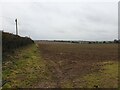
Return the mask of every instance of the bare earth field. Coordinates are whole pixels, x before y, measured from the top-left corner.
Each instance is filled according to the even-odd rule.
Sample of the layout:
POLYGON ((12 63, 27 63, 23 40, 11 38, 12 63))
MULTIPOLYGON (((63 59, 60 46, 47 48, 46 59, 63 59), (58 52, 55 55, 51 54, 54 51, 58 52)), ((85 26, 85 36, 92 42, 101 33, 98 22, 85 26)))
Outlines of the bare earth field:
POLYGON ((42 43, 38 43, 40 52, 42 56, 42 58, 48 62, 47 65, 52 73, 55 81, 56 82, 56 86, 54 87, 68 87, 90 88, 98 87, 103 88, 113 88, 117 87, 118 82, 116 81, 118 80, 117 76, 118 72, 117 70, 118 52, 118 45, 116 44, 73 44, 63 43, 45 42, 40 42, 42 43), (110 74, 110 73, 114 74, 113 76, 108 74, 110 74))

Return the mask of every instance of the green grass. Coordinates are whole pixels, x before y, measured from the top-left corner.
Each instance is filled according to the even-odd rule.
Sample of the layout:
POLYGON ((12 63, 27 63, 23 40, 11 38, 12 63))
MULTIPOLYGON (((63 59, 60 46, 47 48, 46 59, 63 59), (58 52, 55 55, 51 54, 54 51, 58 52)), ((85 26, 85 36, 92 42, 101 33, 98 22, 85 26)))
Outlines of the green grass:
POLYGON ((93 88, 95 86, 93 85, 98 86, 100 87, 98 88, 118 88, 118 62, 103 62, 102 65, 103 65, 99 71, 97 72, 91 73, 86 75, 82 77, 82 79, 84 83, 82 83, 81 87, 89 88, 93 88))
POLYGON ((3 64, 3 80, 7 80, 11 82, 6 83, 4 87, 2 88, 16 88, 14 87, 27 88, 34 87, 34 85, 39 81, 40 83, 40 80, 43 81, 50 79, 50 73, 47 69, 45 65, 45 64, 44 60, 41 59, 40 54, 38 50, 38 49, 35 44, 32 44, 32 45, 25 47, 22 48, 16 51, 15 55, 4 63, 3 64))

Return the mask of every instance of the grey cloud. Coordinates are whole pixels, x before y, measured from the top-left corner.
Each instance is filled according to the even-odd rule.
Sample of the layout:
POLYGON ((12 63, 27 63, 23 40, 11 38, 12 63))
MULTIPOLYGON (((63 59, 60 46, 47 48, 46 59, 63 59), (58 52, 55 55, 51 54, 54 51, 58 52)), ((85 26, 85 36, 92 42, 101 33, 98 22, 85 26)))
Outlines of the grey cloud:
MULTIPOLYGON (((118 20, 117 13, 117 3, 108 2, 106 3, 53 3, 45 3, 40 2, 42 3, 5 3, 2 5, 3 9, 3 13, 4 17, 16 18, 17 17, 19 21, 19 25, 20 35, 26 36, 24 35, 29 35, 34 39, 68 39, 87 40, 112 40, 115 38, 117 38, 117 18, 118 20)), ((5 31, 13 32, 15 31, 14 19, 13 22, 12 22, 6 18, 2 18, 6 20, 5 26, 5 31)))

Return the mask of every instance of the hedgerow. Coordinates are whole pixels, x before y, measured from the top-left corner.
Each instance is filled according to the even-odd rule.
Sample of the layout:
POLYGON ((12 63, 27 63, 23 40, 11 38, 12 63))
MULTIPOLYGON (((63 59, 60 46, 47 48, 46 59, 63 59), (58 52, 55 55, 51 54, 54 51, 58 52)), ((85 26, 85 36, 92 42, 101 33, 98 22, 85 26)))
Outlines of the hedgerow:
POLYGON ((9 33, 5 32, 2 32, 2 48, 3 52, 9 52, 9 51, 23 46, 34 43, 34 41, 28 37, 23 37, 9 33))

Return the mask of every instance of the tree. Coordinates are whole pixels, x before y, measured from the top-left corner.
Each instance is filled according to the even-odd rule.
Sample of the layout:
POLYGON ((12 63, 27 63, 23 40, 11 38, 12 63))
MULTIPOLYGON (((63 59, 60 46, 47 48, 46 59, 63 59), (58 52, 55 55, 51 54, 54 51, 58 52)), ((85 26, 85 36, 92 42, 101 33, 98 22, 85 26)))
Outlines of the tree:
POLYGON ((115 39, 114 42, 115 43, 119 43, 119 41, 115 39))

